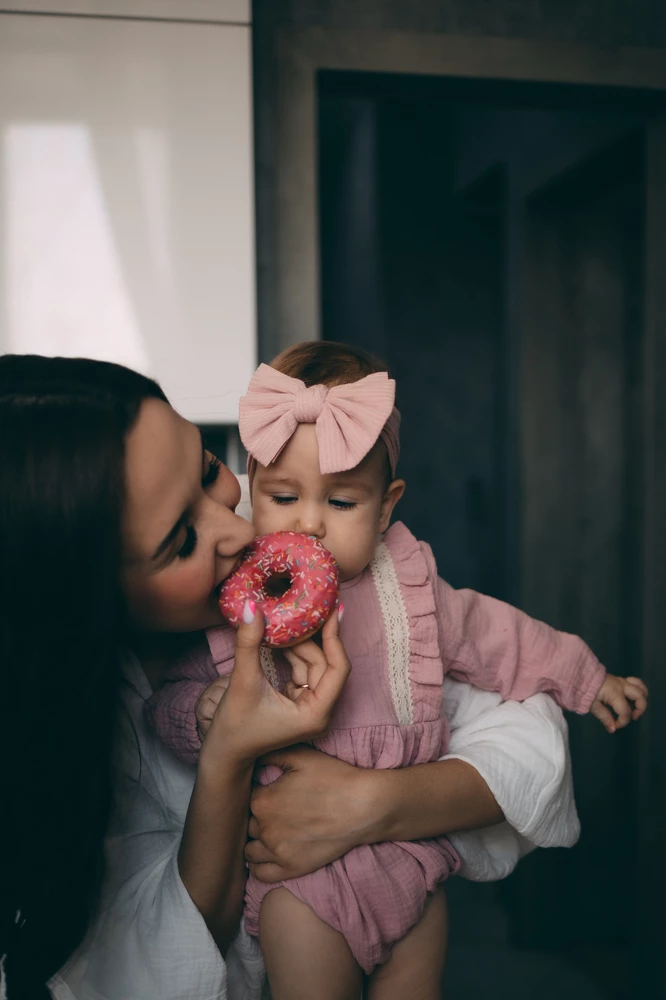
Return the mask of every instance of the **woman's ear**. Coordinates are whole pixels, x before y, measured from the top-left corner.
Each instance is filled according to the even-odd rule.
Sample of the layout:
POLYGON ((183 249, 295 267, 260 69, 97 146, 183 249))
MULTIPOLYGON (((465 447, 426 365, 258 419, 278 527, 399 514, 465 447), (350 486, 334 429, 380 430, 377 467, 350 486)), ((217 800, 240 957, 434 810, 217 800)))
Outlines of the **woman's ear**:
POLYGON ((390 483, 383 499, 381 507, 379 525, 378 529, 379 533, 384 533, 388 528, 394 508, 403 495, 406 487, 405 481, 401 479, 396 479, 390 483))

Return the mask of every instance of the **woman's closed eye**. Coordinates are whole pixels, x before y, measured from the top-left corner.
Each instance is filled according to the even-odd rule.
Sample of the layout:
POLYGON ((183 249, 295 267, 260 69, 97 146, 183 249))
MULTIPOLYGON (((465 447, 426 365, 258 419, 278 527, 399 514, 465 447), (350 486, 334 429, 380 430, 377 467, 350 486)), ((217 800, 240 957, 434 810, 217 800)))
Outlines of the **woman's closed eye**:
MULTIPOLYGON (((185 532, 185 537, 183 543, 176 553, 177 558, 182 559, 186 559, 195 551, 197 542, 197 534, 196 530, 192 524, 187 523, 183 525, 185 532)), ((202 487, 206 489, 213 485, 218 479, 222 463, 215 455, 208 454, 209 462, 208 467, 202 478, 201 483, 202 487)))
POLYGON ((205 489, 211 486, 217 481, 222 464, 221 460, 215 456, 209 453, 207 453, 209 461, 208 467, 202 479, 202 487, 205 489))
POLYGON ((184 559, 189 557, 195 550, 197 542, 197 535, 196 530, 193 525, 189 524, 184 525, 185 531, 185 538, 183 543, 176 554, 178 559, 184 559))

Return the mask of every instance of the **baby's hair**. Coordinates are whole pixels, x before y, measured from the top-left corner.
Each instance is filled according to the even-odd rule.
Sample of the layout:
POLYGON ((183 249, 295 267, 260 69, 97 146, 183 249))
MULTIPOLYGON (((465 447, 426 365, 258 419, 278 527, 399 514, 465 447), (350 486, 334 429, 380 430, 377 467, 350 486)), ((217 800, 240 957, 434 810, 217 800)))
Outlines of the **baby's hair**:
POLYGON ((388 372, 387 365, 361 349, 340 343, 328 341, 311 341, 298 344, 286 349, 271 362, 270 366, 288 376, 300 379, 308 387, 315 385, 325 385, 329 387, 357 382, 368 375, 380 372, 388 372))

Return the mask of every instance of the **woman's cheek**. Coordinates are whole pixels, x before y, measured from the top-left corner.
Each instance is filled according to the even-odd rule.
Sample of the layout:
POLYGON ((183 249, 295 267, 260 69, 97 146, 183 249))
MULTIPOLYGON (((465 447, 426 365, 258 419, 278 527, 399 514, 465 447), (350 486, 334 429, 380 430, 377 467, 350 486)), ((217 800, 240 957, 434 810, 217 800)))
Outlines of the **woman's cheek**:
POLYGON ((166 573, 153 581, 145 596, 145 605, 153 617, 163 619, 167 616, 180 611, 187 611, 195 608, 208 598, 214 586, 210 571, 204 571, 202 566, 179 564, 178 570, 166 573))
POLYGON ((181 562, 178 571, 164 584, 168 583, 167 600, 171 605, 194 605, 203 599, 207 599, 215 586, 214 571, 214 561, 210 563, 195 559, 190 562, 181 562))

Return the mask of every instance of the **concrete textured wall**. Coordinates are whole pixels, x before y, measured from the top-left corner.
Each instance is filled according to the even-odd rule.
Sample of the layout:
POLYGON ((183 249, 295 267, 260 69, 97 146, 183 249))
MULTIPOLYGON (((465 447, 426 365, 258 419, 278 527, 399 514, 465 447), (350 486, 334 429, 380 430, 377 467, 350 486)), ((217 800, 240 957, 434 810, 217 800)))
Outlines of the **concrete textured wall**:
POLYGON ((524 38, 606 45, 660 46, 666 43, 666 4, 661 0, 254 0, 254 28, 260 32, 268 25, 317 26, 339 28, 364 28, 524 38))
POLYGON ((610 48, 615 46, 652 48, 666 46, 666 2, 662 0, 253 0, 254 42, 258 313, 259 354, 266 361, 282 347, 277 317, 276 268, 276 172, 278 135, 276 130, 277 34, 281 28, 311 28, 435 33, 580 44, 610 48))
MULTIPOLYGON (((547 475, 545 485, 559 497, 562 484, 573 483, 579 495, 570 516, 585 529, 585 544, 596 545, 601 531, 613 535, 613 545, 600 544, 603 559, 615 559, 618 566, 629 554, 645 564, 644 568, 604 570, 603 560, 593 560, 597 573, 607 572, 599 588, 580 572, 575 587, 565 589, 572 594, 584 584, 587 604, 581 602, 571 626, 587 633, 612 663, 619 652, 605 648, 617 633, 598 625, 597 610, 617 607, 617 595, 608 591, 623 577, 636 583, 636 602, 648 594, 645 609, 634 608, 630 617, 641 634, 615 669, 642 670, 652 687, 655 705, 664 690, 664 631, 660 624, 666 602, 666 534, 663 517, 666 493, 663 456, 666 452, 666 380, 664 362, 666 354, 664 261, 666 257, 666 118, 662 110, 651 118, 647 128, 647 175, 641 199, 647 204, 645 291, 636 291, 629 266, 620 268, 603 228, 612 213, 602 206, 594 220, 573 213, 564 227, 558 258, 571 263, 570 270, 580 306, 576 327, 562 340, 572 346, 585 339, 586 352, 582 360, 574 356, 572 387, 580 376, 591 405, 576 415, 577 425, 567 454, 578 455, 583 473, 572 466, 567 476, 547 475), (620 411, 608 395, 621 375, 629 384, 625 390, 637 398, 625 401, 624 421, 634 437, 624 442, 624 455, 638 455, 646 470, 636 470, 637 496, 627 496, 613 452, 604 451, 603 477, 598 472, 593 448, 581 459, 581 441, 592 447, 599 439, 605 449, 620 411), (644 339, 645 359, 644 386, 632 384, 637 376, 625 356, 626 370, 619 372, 629 335, 622 324, 633 323, 632 310, 613 296, 626 294, 626 302, 644 301, 646 313, 644 339), (604 366, 606 336, 611 336, 617 369, 611 379, 604 366), (613 503, 598 499, 607 478, 613 482, 613 503), (599 298, 618 324, 614 326, 603 309, 597 314, 588 305, 599 298), (573 232, 581 240, 575 255, 567 243, 573 232), (618 527, 618 521, 636 534, 627 540, 618 527), (621 501, 633 504, 634 513, 627 519, 621 501), (592 530, 586 530, 597 505, 603 516, 595 516, 592 530), (640 526, 643 542, 636 538, 640 526)), ((291 155, 290 168, 302 154, 293 136, 280 135, 276 126, 276 82, 282 78, 277 38, 281 29, 312 29, 350 31, 387 32, 463 35, 484 39, 503 39, 589 46, 591 64, 602 49, 604 67, 615 59, 615 48, 644 50, 629 60, 630 69, 621 84, 628 87, 637 82, 637 67, 655 49, 666 47, 666 0, 414 0, 254 0, 257 231, 260 353, 265 361, 280 347, 280 336, 289 336, 288 323, 279 328, 277 302, 277 225, 279 205, 282 225, 297 201, 292 189, 288 198, 278 203, 277 154, 286 141, 291 155)), ((620 901, 607 894, 602 883, 613 863, 582 845, 577 855, 581 865, 579 878, 573 854, 552 855, 541 851, 512 883, 523 943, 540 944, 548 939, 548 927, 542 925, 544 913, 561 914, 586 884, 598 902, 597 908, 581 905, 568 921, 582 939, 596 947, 595 935, 606 940, 606 948, 617 948, 618 939, 627 938, 624 958, 619 951, 611 965, 620 980, 622 963, 633 949, 634 959, 625 968, 631 968, 638 992, 613 988, 604 996, 666 996, 666 964, 660 935, 664 920, 659 916, 666 891, 666 866, 653 860, 662 857, 666 815, 666 798, 663 792, 664 730, 655 711, 631 740, 641 740, 637 756, 625 752, 622 765, 599 766, 607 785, 603 789, 592 766, 580 761, 601 761, 602 732, 584 738, 574 729, 578 763, 579 795, 587 809, 588 843, 604 841, 604 829, 619 834, 618 820, 608 819, 617 789, 633 788, 639 775, 640 790, 630 798, 625 819, 633 830, 624 829, 617 842, 635 847, 642 861, 635 885, 627 884, 627 896, 620 901), (627 930, 627 924, 634 925, 633 942, 627 930), (540 904, 546 895, 550 901, 547 908, 540 904), (631 774, 619 774, 625 765, 631 774)), ((402 369, 401 345, 413 348, 397 334, 401 320, 423 319, 425 325, 432 325, 432 315, 425 315, 426 307, 437 310, 437 298, 414 295, 401 311, 399 301, 387 303, 387 353, 394 353, 393 364, 402 369), (420 302, 421 314, 413 309, 420 302)), ((517 327, 523 298, 516 293, 508 296, 507 327, 517 327)), ((565 573, 580 571, 580 552, 556 553, 565 573)), ((566 400, 560 400, 555 408, 558 425, 571 417, 566 400)), ((634 245, 619 222, 616 249, 634 245)), ((515 255, 519 230, 509 225, 508 252, 515 255)), ((524 537, 510 538, 507 544, 522 560, 524 537)), ((537 472, 538 454, 523 454, 519 462, 537 472)), ((297 240, 292 239, 280 261, 303 252, 297 240)), ((529 611, 539 612, 537 588, 528 593, 529 611)), ((549 218, 544 239, 560 232, 549 218)), ((532 500, 535 519, 544 514, 545 506, 532 500)), ((297 282, 284 282, 279 287, 292 296, 297 282)), ((431 255, 433 268, 450 265, 441 257, 431 255)), ((409 444, 415 463, 420 457, 414 440, 409 444)), ((418 414, 418 402, 412 386, 412 410, 418 414)), ((406 393, 410 388, 401 370, 401 386, 406 393)), ((566 288, 561 296, 567 303, 574 298, 566 288)), ((586 141, 593 139, 585 127, 580 135, 586 141)), ((425 509, 410 514, 426 518, 429 512, 425 509)), ((627 630, 624 639, 616 644, 624 654, 627 630)), ((293 272, 299 279, 304 268, 294 267, 293 272)), ((557 619, 549 612, 544 603, 543 616, 557 619)), ((435 530, 423 522, 426 536, 435 530)), ((394 298, 405 287, 393 286, 394 298)), ((624 742, 625 751, 639 744, 624 742)), ((459 166, 479 167, 469 160, 459 166)), ((635 253, 627 258, 631 263, 641 255, 635 253)), ((487 42, 484 51, 500 44, 487 42)), ((469 309, 463 318, 470 323, 469 309)), ((513 392, 522 388, 512 383, 513 392)), ((532 186, 526 182, 523 193, 532 186)))

